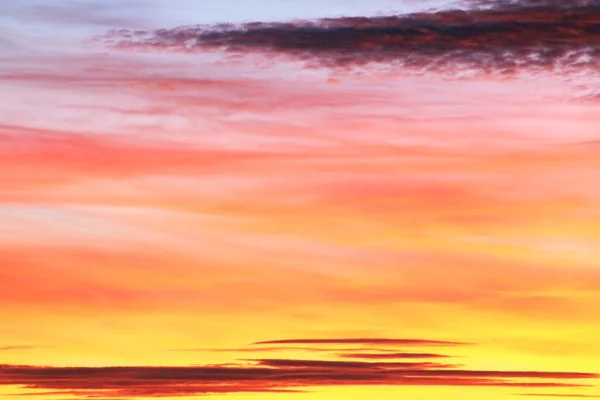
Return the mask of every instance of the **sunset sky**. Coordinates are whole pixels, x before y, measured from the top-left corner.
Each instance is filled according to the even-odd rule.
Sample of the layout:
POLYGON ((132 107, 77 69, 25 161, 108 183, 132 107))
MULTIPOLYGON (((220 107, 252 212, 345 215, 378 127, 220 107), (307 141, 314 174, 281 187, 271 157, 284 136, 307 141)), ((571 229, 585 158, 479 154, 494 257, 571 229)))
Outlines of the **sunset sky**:
POLYGON ((600 398, 600 231, 600 0, 169 0, 0 0, 0 399, 61 400, 189 399, 294 400, 478 400, 600 398))

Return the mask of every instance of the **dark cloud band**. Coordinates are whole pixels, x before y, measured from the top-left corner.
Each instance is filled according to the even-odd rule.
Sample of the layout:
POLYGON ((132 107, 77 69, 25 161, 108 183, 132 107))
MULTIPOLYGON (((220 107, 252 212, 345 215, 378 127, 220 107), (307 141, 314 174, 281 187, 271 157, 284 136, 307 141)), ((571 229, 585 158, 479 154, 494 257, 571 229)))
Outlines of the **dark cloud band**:
MULTIPOLYGON (((358 361, 343 360, 344 356, 337 360, 294 359, 284 358, 254 358, 227 364, 172 367, 135 366, 131 367, 56 367, 0 365, 0 385, 20 386, 27 389, 45 390, 49 395, 69 394, 84 398, 113 398, 187 396, 228 393, 277 392, 295 392, 321 386, 369 385, 414 386, 489 386, 542 388, 557 387, 582 387, 588 379, 597 378, 597 374, 578 372, 517 371, 470 370, 458 365, 425 361, 409 362, 380 359, 374 348, 368 353, 360 353, 365 359, 358 361)), ((409 344, 458 344, 450 342, 417 339, 369 338, 295 339, 266 341, 257 343, 340 345, 351 344, 402 346, 409 344)), ((396 358, 438 357, 442 355, 425 353, 390 353, 396 358)), ((338 350, 324 346, 328 351, 338 350)))
POLYGON ((374 63, 394 65, 407 70, 457 74, 492 74, 505 76, 530 71, 543 71, 567 74, 600 70, 600 1, 583 1, 561 2, 552 0, 494 1, 469 2, 471 8, 425 13, 376 17, 352 17, 332 18, 306 22, 250 23, 243 25, 192 26, 152 31, 114 31, 110 36, 119 46, 141 46, 159 49, 192 51, 199 50, 219 50, 239 54, 264 54, 270 56, 285 56, 292 59, 303 61, 312 66, 329 67, 356 67, 374 63))
POLYGON ((255 345, 272 344, 322 344, 326 345, 333 344, 344 344, 355 345, 359 344, 366 345, 387 345, 410 346, 450 346, 467 345, 468 343, 448 341, 429 340, 421 339, 412 339, 376 338, 339 338, 337 339, 288 339, 264 341, 254 343, 255 345))

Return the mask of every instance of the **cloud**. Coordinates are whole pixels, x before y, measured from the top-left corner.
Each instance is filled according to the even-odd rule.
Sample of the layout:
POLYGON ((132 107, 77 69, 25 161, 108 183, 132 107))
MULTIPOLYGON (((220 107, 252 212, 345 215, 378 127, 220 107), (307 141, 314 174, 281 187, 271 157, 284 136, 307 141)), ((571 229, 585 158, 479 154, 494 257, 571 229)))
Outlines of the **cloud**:
POLYGON ((430 353, 415 353, 395 352, 390 353, 343 353, 338 355, 339 357, 348 358, 376 359, 404 359, 427 358, 444 358, 449 356, 440 354, 430 353))
POLYGON ((388 16, 327 18, 312 21, 278 22, 271 23, 253 22, 241 25, 223 24, 211 26, 188 26, 150 31, 111 31, 106 38, 108 44, 126 48, 139 47, 161 50, 192 51, 218 50, 241 55, 258 54, 300 61, 311 67, 344 68, 365 66, 371 64, 385 64, 422 73, 437 73, 464 76, 484 74, 511 76, 521 72, 551 72, 563 74, 598 70, 600 54, 600 30, 597 23, 600 12, 600 1, 576 1, 564 6, 564 2, 527 0, 523 1, 506 0, 492 3, 488 1, 468 2, 471 8, 388 16))
POLYGON ((29 165, 38 167, 53 179, 61 180, 69 175, 71 179, 86 177, 134 175, 155 172, 164 172, 174 171, 191 174, 220 168, 231 163, 235 164, 278 159, 283 159, 284 155, 275 152, 256 149, 211 149, 156 142, 129 142, 112 137, 107 138, 79 135, 72 132, 6 125, 0 125, 0 139, 3 143, 3 147, 0 151, 2 158, 0 165, 18 165, 26 161, 29 165))
POLYGON ((414 346, 453 346, 466 345, 469 343, 447 341, 443 341, 419 339, 404 339, 382 338, 342 338, 338 339, 292 339, 274 340, 257 342, 253 343, 254 345, 271 344, 345 344, 389 345, 414 346))
MULTIPOLYGON (((594 373, 504 370, 475 370, 465 369, 460 365, 451 365, 432 362, 410 362, 358 361, 284 358, 257 358, 253 359, 241 359, 231 363, 186 366, 64 367, 21 365, 0 365, 0 385, 20 386, 24 389, 45 390, 47 395, 69 394, 82 398, 111 398, 185 396, 231 393, 292 392, 305 391, 322 386, 370 385, 407 386, 480 386, 525 387, 574 387, 591 386, 580 382, 599 377, 594 373)), ((383 338, 379 339, 295 339, 294 342, 325 344, 351 344, 358 343, 396 345, 408 343, 455 343, 429 340, 383 338)), ((258 342, 260 343, 281 342, 281 340, 258 342)), ((442 355, 421 353, 425 356, 438 356, 442 355)), ((324 347, 330 351, 336 350, 324 347)))
POLYGON ((192 352, 221 352, 242 353, 246 352, 251 353, 274 352, 294 352, 298 351, 303 352, 317 352, 321 353, 325 352, 336 353, 335 356, 341 358, 372 359, 378 359, 383 360, 388 359, 415 359, 438 358, 446 358, 451 356, 433 353, 407 352, 399 352, 395 349, 366 347, 350 348, 340 348, 298 347, 271 347, 259 346, 260 347, 214 349, 206 348, 173 349, 169 351, 192 352))
POLYGON ((454 367, 454 365, 449 365, 425 362, 418 362, 414 363, 408 362, 392 362, 382 363, 350 361, 311 360, 279 359, 261 359, 248 361, 256 361, 261 365, 276 367, 291 367, 295 368, 320 367, 347 368, 355 369, 366 368, 405 368, 409 369, 418 368, 443 368, 454 367))
POLYGON ((54 393, 71 394, 81 397, 102 397, 106 398, 135 397, 187 396, 206 394, 295 391, 319 386, 344 385, 490 386, 523 387, 563 387, 582 386, 568 381, 595 378, 595 374, 570 372, 512 371, 486 371, 440 368, 434 363, 380 363, 323 361, 319 360, 263 359, 250 364, 207 365, 203 366, 165 367, 136 366, 132 367, 54 367, 7 365, 0 366, 0 385, 18 385, 28 389, 50 390, 54 393))
MULTIPOLYGON (((369 352, 375 351, 382 352, 389 352, 396 353, 398 349, 392 349, 367 347, 345 348, 344 347, 334 348, 326 347, 328 348, 301 346, 303 347, 295 346, 290 347, 286 346, 273 346, 269 347, 263 346, 258 347, 234 348, 194 348, 172 349, 168 351, 193 352, 232 352, 236 353, 251 352, 279 352, 294 351, 317 352, 347 352, 349 351, 360 352, 364 351, 369 352)), ((426 354, 424 353, 411 353, 414 354, 426 354)))
POLYGON ((26 350, 35 349, 39 348, 39 346, 25 345, 9 345, 5 346, 0 346, 0 351, 4 351, 21 350, 26 350))

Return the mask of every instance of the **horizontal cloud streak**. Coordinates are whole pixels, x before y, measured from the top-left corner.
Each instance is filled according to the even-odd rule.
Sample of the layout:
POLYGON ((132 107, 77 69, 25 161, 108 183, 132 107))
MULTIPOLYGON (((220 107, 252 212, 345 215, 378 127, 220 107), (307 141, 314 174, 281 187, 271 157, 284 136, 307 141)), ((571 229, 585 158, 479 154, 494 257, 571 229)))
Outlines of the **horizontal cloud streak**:
POLYGON ((376 63, 392 64, 403 69, 456 75, 493 74, 508 76, 521 72, 541 71, 561 73, 597 71, 600 54, 600 30, 597 24, 600 13, 600 3, 596 1, 567 2, 570 6, 566 7, 555 1, 503 1, 487 7, 485 2, 468 9, 455 9, 436 12, 374 17, 346 17, 322 19, 313 21, 264 23, 254 22, 241 25, 189 26, 151 31, 114 31, 108 34, 107 42, 120 46, 189 51, 218 50, 239 54, 263 54, 271 56, 283 55, 318 67, 353 67, 376 63))
POLYGON ((444 358, 449 356, 439 354, 429 353, 405 353, 394 352, 390 353, 345 353, 337 355, 344 358, 351 358, 374 359, 404 359, 427 358, 444 358))
POLYGON ((258 361, 260 365, 275 367, 307 368, 314 367, 345 368, 356 369, 373 367, 374 368, 398 368, 415 369, 424 368, 443 368, 454 367, 454 365, 448 365, 435 363, 423 362, 409 363, 411 362, 394 362, 382 363, 364 362, 342 361, 316 360, 301 360, 279 359, 262 359, 249 361, 258 361))
POLYGON ((7 346, 0 346, 0 351, 4 351, 21 350, 27 350, 36 349, 40 346, 22 345, 9 345, 7 346))
MULTIPOLYGON (((375 351, 380 352, 386 352, 399 354, 396 349, 388 348, 378 348, 368 347, 346 348, 342 347, 336 348, 324 347, 301 347, 297 346, 285 347, 271 347, 262 346, 258 347, 236 348, 192 348, 172 349, 169 351, 190 352, 222 352, 227 353, 232 352, 236 353, 253 352, 279 352, 294 351, 317 352, 346 352, 350 351, 355 352, 371 352, 375 351)), ((404 353, 407 354, 430 354, 428 353, 404 353)))
POLYGON ((338 339, 294 339, 272 340, 252 343, 256 345, 269 344, 341 344, 357 344, 380 345, 420 346, 452 346, 465 345, 469 343, 446 341, 442 341, 419 339, 405 339, 383 338, 342 338, 338 339))
POLYGON ((0 366, 0 385, 18 385, 28 389, 58 390, 53 393, 72 394, 84 397, 131 397, 185 396, 219 393, 275 392, 321 386, 342 385, 401 385, 424 386, 479 386, 534 387, 564 387, 581 386, 564 381, 596 378, 595 374, 568 372, 511 371, 485 371, 454 369, 439 369, 437 365, 426 363, 422 364, 349 362, 306 360, 258 360, 255 364, 213 365, 186 367, 50 367, 7 365, 0 366))
MULTIPOLYGON (((69 394, 81 397, 102 397, 107 398, 138 397, 188 396, 226 393, 281 392, 305 391, 315 387, 324 386, 380 385, 393 386, 481 386, 514 387, 571 387, 590 386, 578 382, 598 377, 598 374, 578 372, 490 370, 464 369, 462 365, 452 365, 433 362, 399 362, 328 360, 281 358, 255 358, 224 364, 209 364, 189 366, 70 367, 60 367, 21 365, 0 365, 0 385, 17 385, 27 389, 48 390, 47 394, 69 394)), ((430 340, 381 338, 377 339, 305 339, 264 341, 259 343, 284 342, 291 341, 300 343, 325 344, 345 344, 400 345, 421 343, 455 343, 430 340)), ((423 353, 388 353, 397 357, 409 355, 427 357, 442 357, 442 355, 423 353)), ((366 358, 377 354, 371 352, 363 354, 366 358)), ((336 350, 326 347, 316 349, 336 350)))

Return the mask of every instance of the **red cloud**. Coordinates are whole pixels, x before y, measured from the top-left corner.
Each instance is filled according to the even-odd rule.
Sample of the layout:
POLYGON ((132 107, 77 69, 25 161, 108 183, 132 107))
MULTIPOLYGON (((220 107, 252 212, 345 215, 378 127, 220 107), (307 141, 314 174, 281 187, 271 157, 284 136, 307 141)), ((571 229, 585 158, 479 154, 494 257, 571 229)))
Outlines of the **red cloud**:
MULTIPOLYGON (((285 359, 257 359, 226 365, 209 365, 174 367, 152 367, 146 366, 124 367, 52 367, 5 365, 0 367, 0 385, 18 385, 28 389, 51 390, 46 394, 70 394, 82 397, 103 397, 107 398, 136 397, 185 396, 222 393, 277 392, 292 392, 322 386, 364 385, 413 386, 493 386, 516 387, 578 387, 587 385, 570 382, 597 378, 597 374, 577 372, 516 371, 470 370, 458 366, 426 362, 383 362, 285 359)), ((350 343, 401 344, 406 343, 406 339, 297 339, 293 341, 326 344, 350 343)), ((436 341, 420 340, 426 343, 436 341)), ((265 343, 282 341, 265 341, 265 343)))
POLYGON ((342 338, 340 339, 292 339, 274 340, 258 342, 254 343, 255 345, 270 344, 351 344, 387 345, 419 346, 450 346, 465 345, 468 343, 446 341, 442 341, 418 339, 401 339, 379 338, 342 338))
POLYGON ((513 371, 482 371, 451 369, 428 369, 426 365, 408 367, 392 364, 388 366, 377 363, 352 363, 297 360, 260 360, 254 365, 179 367, 106 367, 88 368, 80 367, 47 367, 4 365, 0 367, 0 385, 18 385, 28 389, 42 389, 56 391, 51 393, 72 394, 82 397, 103 397, 108 398, 137 397, 184 396, 204 394, 294 391, 320 386, 359 385, 426 386, 479 386, 534 387, 576 387, 582 385, 566 381, 596 378, 595 374, 567 372, 513 371))
POLYGON ((339 357, 348 358, 371 359, 408 359, 431 358, 444 358, 449 356, 440 354, 428 353, 416 353, 396 352, 384 353, 343 353, 338 355, 339 357))

